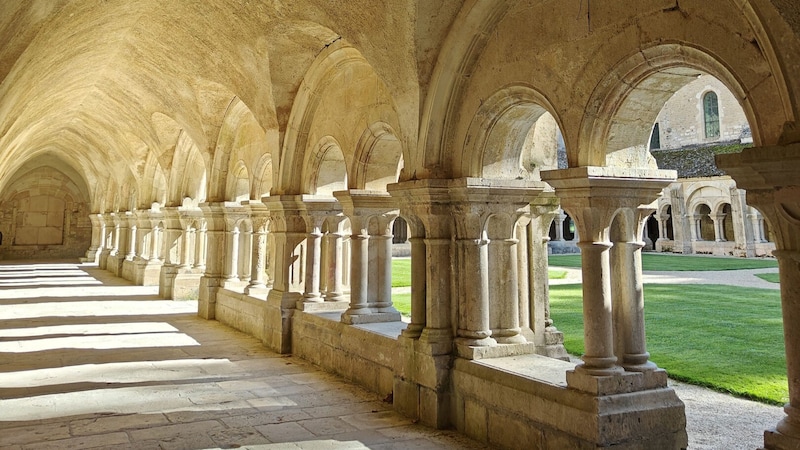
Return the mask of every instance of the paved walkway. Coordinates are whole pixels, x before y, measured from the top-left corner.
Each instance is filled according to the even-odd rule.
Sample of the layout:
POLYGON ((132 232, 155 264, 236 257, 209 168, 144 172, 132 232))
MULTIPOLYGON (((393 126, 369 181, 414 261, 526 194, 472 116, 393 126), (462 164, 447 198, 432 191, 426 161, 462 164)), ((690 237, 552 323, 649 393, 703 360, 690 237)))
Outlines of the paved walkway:
MULTIPOLYGON (((170 448, 379 449, 442 449, 483 448, 454 432, 430 430, 392 412, 389 405, 372 394, 313 367, 298 358, 277 355, 265 349, 258 341, 213 321, 200 320, 195 314, 197 303, 159 300, 153 287, 134 286, 99 269, 75 264, 17 265, 5 263, 0 266, 0 449, 126 448, 170 448)), ((692 386, 673 383, 686 405, 690 448, 705 449, 757 448, 762 442, 762 430, 773 426, 783 415, 781 409, 739 399, 692 386)))
POLYGON ((166 301, 156 298, 157 288, 132 286, 104 271, 72 264, 7 265, 0 265, 0 449, 73 449, 98 448, 171 449, 230 448, 289 449, 443 449, 484 448, 456 433, 425 428, 391 411, 390 405, 366 391, 315 368, 298 358, 281 356, 267 350, 258 341, 218 323, 197 318, 195 301, 166 301))

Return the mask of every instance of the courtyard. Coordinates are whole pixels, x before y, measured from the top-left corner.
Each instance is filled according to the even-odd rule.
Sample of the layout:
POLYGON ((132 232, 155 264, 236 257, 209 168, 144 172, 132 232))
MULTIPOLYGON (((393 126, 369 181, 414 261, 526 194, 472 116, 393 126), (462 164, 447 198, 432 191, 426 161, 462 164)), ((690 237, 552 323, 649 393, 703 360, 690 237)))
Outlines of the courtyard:
MULTIPOLYGON (((428 429, 392 411, 391 398, 382 398, 293 356, 273 353, 253 338, 215 322, 197 318, 195 301, 159 300, 156 287, 136 286, 90 264, 25 262, 0 265, 0 358, 0 448, 16 449, 69 448, 300 448, 439 449, 484 448, 453 431, 428 429)), ((689 449, 757 448, 761 443, 763 430, 782 417, 782 408, 737 398, 681 382, 669 381, 686 406, 689 449)), ((683 274, 648 274, 645 280, 688 283, 705 275, 687 272, 683 274)), ((566 277, 551 284, 579 282, 579 274, 570 268, 566 277)), ((728 271, 730 280, 749 280, 750 271, 728 271)), ((715 271, 704 276, 721 276, 715 271)))

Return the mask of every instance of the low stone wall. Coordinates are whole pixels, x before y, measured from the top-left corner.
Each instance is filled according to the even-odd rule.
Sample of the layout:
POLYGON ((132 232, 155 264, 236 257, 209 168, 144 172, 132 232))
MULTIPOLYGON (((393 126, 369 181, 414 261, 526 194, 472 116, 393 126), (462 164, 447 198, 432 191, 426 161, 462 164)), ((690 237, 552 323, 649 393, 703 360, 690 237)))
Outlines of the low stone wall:
MULTIPOLYGON (((536 355, 473 361, 456 359, 453 375, 456 427, 461 432, 494 448, 519 448, 522 442, 526 448, 547 449, 597 449, 599 444, 617 449, 667 448, 677 449, 686 448, 688 439, 685 430, 684 406, 671 388, 653 389, 605 395, 598 395, 567 387, 565 373, 573 364, 536 355)), ((643 378, 640 373, 632 377, 643 378)))
POLYGON ((266 338, 265 333, 266 326, 265 315, 266 301, 264 300, 226 289, 221 289, 217 292, 216 305, 216 320, 235 329, 255 337, 263 342, 266 338))
POLYGON ((305 359, 326 370, 337 374, 383 396, 387 396, 393 392, 394 373, 398 355, 398 343, 396 337, 405 324, 401 323, 353 325, 342 324, 339 318, 341 312, 310 313, 297 310, 293 316, 292 332, 293 354, 305 359))

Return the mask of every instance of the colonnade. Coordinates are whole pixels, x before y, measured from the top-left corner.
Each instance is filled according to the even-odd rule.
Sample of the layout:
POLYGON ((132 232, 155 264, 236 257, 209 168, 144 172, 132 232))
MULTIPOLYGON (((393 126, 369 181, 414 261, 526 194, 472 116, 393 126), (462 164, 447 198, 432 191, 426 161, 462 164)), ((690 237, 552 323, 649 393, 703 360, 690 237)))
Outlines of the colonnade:
MULTIPOLYGON (((433 426, 450 426, 455 420, 454 360, 470 361, 532 353, 565 359, 561 336, 549 316, 546 258, 549 226, 563 208, 575 222, 582 256, 584 340, 582 362, 566 373, 566 386, 590 396, 629 395, 658 395, 672 426, 684 420, 683 407, 666 384, 666 373, 650 362, 645 337, 641 264, 643 227, 662 189, 674 180, 674 172, 606 167, 584 167, 541 172, 544 182, 466 178, 450 180, 415 180, 392 184, 386 192, 348 190, 330 196, 280 195, 242 203, 203 203, 195 207, 170 207, 92 215, 93 237, 87 256, 109 270, 137 280, 146 268, 158 268, 157 282, 163 287, 189 276, 199 298, 199 316, 215 319, 220 292, 235 292, 264 301, 264 344, 282 353, 292 352, 292 319, 295 312, 336 312, 341 326, 401 321, 391 297, 391 232, 393 222, 401 213, 409 225, 411 250, 411 316, 398 330, 398 353, 393 375, 396 408, 433 426)), ((800 293, 800 203, 800 179, 784 170, 785 158, 774 162, 783 184, 773 186, 741 167, 729 172, 748 188, 748 198, 769 219, 777 237, 785 320, 794 320, 800 293)), ((793 355, 800 346, 800 334, 785 327, 791 401, 785 418, 768 440, 800 439, 800 383, 800 361, 793 355)), ((800 147, 787 150, 800 160, 800 147)), ((729 156, 745 160, 751 153, 729 156)), ((682 432, 671 429, 678 443, 682 432)))

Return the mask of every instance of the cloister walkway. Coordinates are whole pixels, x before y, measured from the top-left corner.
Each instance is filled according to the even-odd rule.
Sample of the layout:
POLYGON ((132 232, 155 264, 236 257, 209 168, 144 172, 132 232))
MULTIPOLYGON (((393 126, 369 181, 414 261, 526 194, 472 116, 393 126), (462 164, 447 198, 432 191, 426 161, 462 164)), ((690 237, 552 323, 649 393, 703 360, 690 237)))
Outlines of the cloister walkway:
MULTIPOLYGON (((376 396, 293 357, 274 354, 252 338, 213 321, 198 319, 195 301, 159 300, 156 287, 135 286, 92 265, 44 262, 0 263, 0 449, 83 448, 275 448, 330 449, 483 448, 455 432, 431 430, 393 413, 389 404, 376 396)), ((690 449, 756 448, 762 441, 761 431, 774 425, 783 416, 782 409, 735 398, 688 385, 672 383, 686 404, 690 449)))
POLYGON ((94 266, 71 263, 3 263, 0 267, 0 449, 134 448, 197 449, 201 448, 400 449, 455 449, 483 447, 453 432, 432 430, 415 424, 391 411, 391 405, 365 390, 316 369, 298 358, 272 353, 254 339, 218 323, 197 318, 195 301, 168 301, 157 298, 157 287, 134 286, 94 266))

